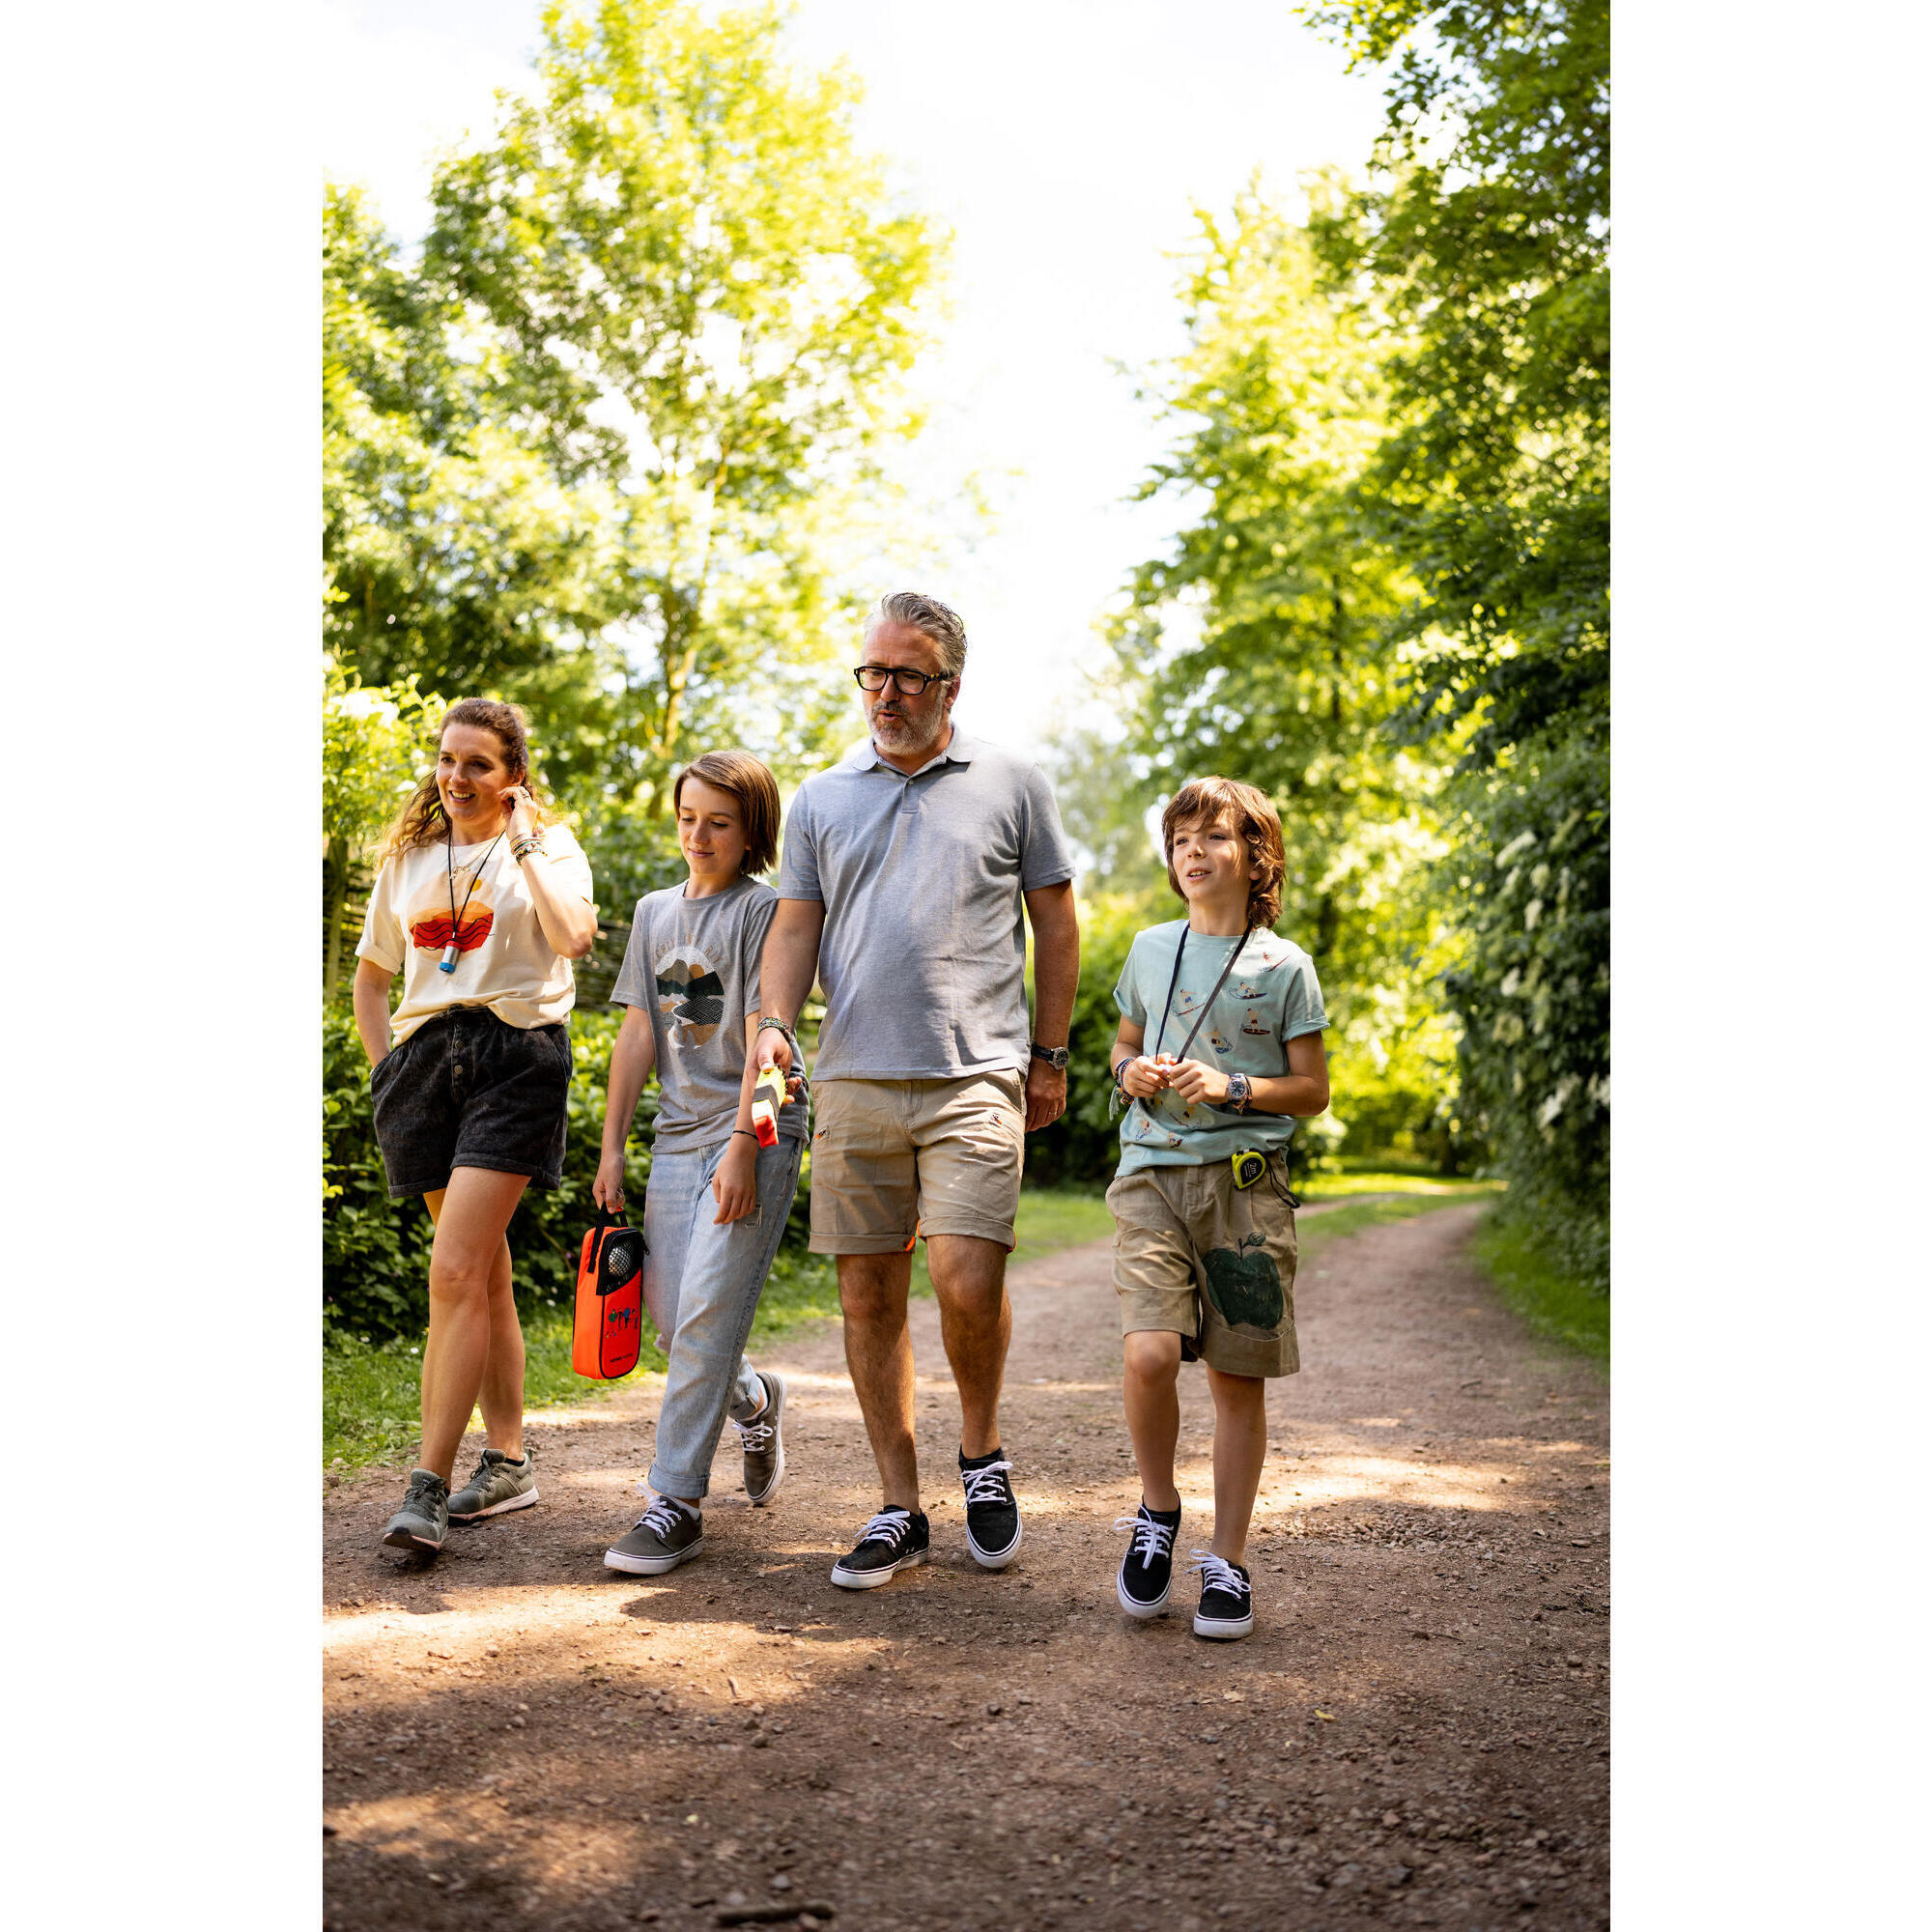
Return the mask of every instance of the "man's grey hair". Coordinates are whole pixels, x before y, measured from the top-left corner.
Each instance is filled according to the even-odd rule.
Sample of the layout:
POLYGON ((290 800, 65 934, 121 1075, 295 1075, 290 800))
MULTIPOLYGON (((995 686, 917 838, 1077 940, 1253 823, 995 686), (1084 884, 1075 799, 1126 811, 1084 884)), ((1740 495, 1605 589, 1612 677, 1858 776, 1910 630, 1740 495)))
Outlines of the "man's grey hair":
POLYGON ((956 678, 962 671, 967 652, 967 638, 963 620, 951 608, 933 598, 915 591, 901 591, 883 596, 867 623, 867 634, 881 622, 894 622, 916 630, 931 641, 940 654, 943 674, 956 678))

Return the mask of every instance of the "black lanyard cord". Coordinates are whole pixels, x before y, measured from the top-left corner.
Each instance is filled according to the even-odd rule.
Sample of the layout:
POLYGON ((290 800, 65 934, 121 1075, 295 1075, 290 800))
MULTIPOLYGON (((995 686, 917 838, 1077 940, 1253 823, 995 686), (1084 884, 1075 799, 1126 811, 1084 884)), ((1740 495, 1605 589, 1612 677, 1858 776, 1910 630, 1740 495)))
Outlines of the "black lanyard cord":
MULTIPOLYGON (((456 904, 453 883, 453 824, 448 834, 446 868, 449 888, 449 901, 451 916, 450 946, 456 945, 461 915, 456 904)), ((478 864, 466 891, 461 911, 465 912, 480 877, 503 834, 499 831, 478 864)))
MULTIPOLYGON (((1236 958, 1244 948, 1255 927, 1255 923, 1251 920, 1244 927, 1240 936, 1228 957, 1176 1058, 1183 1060, 1228 977, 1236 958)), ((1152 1057, 1157 1060, 1178 981, 1189 927, 1182 926, 1152 1057)))

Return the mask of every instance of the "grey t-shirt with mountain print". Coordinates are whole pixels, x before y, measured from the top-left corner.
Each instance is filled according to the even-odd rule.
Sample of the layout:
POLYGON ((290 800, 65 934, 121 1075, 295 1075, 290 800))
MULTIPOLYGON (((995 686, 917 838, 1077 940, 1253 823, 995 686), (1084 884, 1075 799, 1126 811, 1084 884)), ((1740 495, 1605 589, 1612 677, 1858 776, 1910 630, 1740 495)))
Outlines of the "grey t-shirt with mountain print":
MULTIPOLYGON (((632 929, 611 1000, 613 1005, 643 1008, 651 1018, 661 1090, 654 1151, 678 1154, 710 1147, 728 1137, 735 1125, 746 1056, 744 1020, 760 1009, 759 961, 779 895, 769 885, 743 876, 722 893, 687 899, 684 884, 647 895, 637 902, 632 929)), ((807 1097, 786 1103, 778 1122, 780 1136, 802 1141, 807 1137, 807 1097)))

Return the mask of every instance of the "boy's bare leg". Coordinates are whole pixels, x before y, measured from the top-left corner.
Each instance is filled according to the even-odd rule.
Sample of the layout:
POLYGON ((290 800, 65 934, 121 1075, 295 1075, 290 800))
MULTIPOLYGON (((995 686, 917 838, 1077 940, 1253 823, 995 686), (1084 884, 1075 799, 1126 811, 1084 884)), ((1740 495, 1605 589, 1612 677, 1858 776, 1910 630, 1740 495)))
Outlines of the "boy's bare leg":
POLYGON ((1207 1372, 1216 1414, 1213 1453, 1215 1511, 1212 1551, 1231 1563, 1243 1563, 1246 1540, 1266 1455, 1265 1379, 1229 1375, 1208 1366, 1207 1372))
POLYGON ((1178 1373, 1181 1357, 1181 1337, 1170 1331, 1134 1331, 1123 1337, 1123 1399, 1126 1420, 1142 1482, 1143 1497, 1149 1508, 1166 1513, 1180 1506, 1173 1477, 1179 1428, 1178 1373))
POLYGON ((917 1512, 920 1507, 914 1427, 914 1363, 907 1323, 911 1256, 902 1254, 837 1256, 846 1359, 882 1482, 884 1505, 917 1512))
POLYGON ((999 1447, 998 1408, 1011 1327, 1010 1307, 1005 1289, 1006 1249, 997 1242, 969 1236, 934 1236, 927 1240, 927 1262, 941 1314, 943 1338, 961 1404, 961 1449, 968 1460, 988 1454, 999 1447))

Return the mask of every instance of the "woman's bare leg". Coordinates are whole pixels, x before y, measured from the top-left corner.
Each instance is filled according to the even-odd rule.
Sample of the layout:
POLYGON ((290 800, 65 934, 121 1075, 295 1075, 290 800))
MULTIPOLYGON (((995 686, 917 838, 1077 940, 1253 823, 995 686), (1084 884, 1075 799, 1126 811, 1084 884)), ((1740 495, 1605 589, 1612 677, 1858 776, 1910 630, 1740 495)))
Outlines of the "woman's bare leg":
POLYGON ((514 1351, 514 1386, 508 1351, 500 1365, 495 1359, 499 1287, 510 1325, 515 1325, 505 1231, 529 1177, 459 1166, 446 1188, 425 1196, 436 1227, 430 1272, 430 1326, 423 1356, 421 1465, 450 1482, 456 1454, 489 1373, 501 1368, 501 1380, 493 1379, 491 1405, 499 1411, 513 1400, 518 1412, 518 1447, 521 1451, 522 1352, 520 1330, 514 1351))

